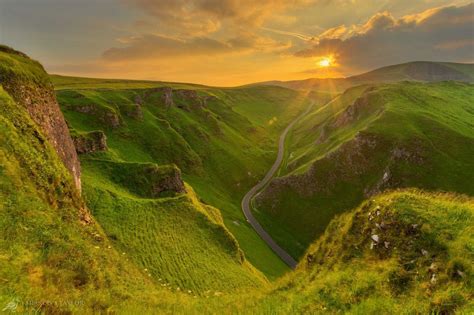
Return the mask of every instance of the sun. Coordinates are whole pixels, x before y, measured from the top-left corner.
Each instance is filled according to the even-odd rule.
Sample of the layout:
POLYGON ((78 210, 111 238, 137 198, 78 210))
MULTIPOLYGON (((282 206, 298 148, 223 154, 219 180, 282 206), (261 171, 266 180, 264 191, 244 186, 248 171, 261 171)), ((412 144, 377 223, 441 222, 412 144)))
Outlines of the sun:
POLYGON ((318 64, 319 64, 320 67, 329 67, 331 65, 331 61, 329 59, 325 58, 321 60, 320 60, 318 64))
POLYGON ((331 56, 324 56, 326 57, 322 57, 317 61, 317 65, 322 68, 326 68, 332 66, 334 63, 334 58, 331 56))

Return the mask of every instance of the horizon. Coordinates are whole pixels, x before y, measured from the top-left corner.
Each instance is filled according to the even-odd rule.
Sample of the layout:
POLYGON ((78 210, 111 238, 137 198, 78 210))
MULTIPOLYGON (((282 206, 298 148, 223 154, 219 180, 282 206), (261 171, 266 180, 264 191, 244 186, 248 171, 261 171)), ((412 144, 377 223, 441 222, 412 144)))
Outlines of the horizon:
POLYGON ((166 81, 157 79, 155 80, 122 78, 118 77, 99 77, 77 76, 66 75, 58 73, 49 73, 50 76, 56 76, 76 78, 87 79, 115 80, 152 82, 162 83, 179 84, 201 85, 202 86, 220 88, 234 88, 257 84, 262 84, 268 82, 288 82, 295 81, 318 80, 345 79, 350 78, 356 76, 363 75, 375 71, 389 67, 414 63, 448 63, 453 64, 474 65, 474 63, 470 62, 466 62, 464 63, 460 62, 444 61, 426 61, 418 60, 416 61, 409 61, 404 63, 398 64, 392 64, 380 67, 373 69, 360 73, 355 73, 347 76, 335 77, 328 77, 324 78, 318 77, 308 77, 300 79, 294 80, 281 80, 277 79, 265 81, 254 82, 250 82, 238 85, 208 85, 197 82, 177 81, 166 81))
POLYGON ((9 313, 80 314, 456 314, 474 313, 473 289, 474 189, 474 0, 0 0, 0 311, 9 313))
POLYGON ((49 0, 4 1, 0 5, 0 42, 26 53, 43 64, 48 72, 66 76, 171 82, 183 82, 212 86, 230 87, 275 80, 282 81, 349 77, 385 66, 417 61, 472 63, 474 47, 471 26, 474 20, 472 1, 429 0, 408 5, 408 1, 376 0, 365 1, 345 0, 334 2, 311 0, 297 0, 290 6, 286 1, 238 2, 228 0, 219 2, 194 0, 184 0, 175 2, 132 0, 83 1, 80 5, 73 1, 49 0))

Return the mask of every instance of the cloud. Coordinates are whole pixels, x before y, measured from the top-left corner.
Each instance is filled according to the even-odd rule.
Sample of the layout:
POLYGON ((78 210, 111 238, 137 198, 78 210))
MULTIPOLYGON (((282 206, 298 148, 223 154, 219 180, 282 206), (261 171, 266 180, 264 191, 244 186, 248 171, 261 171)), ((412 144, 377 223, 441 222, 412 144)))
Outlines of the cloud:
POLYGON ((254 28, 262 25, 266 19, 290 8, 292 9, 312 3, 314 0, 212 0, 122 0, 124 3, 140 9, 148 15, 156 18, 162 24, 192 34, 197 29, 202 32, 206 29, 209 33, 217 31, 222 23, 229 23, 238 28, 254 28))
POLYGON ((388 12, 377 13, 363 24, 348 27, 342 26, 330 29, 318 36, 312 45, 295 53, 299 57, 316 57, 326 55, 334 55, 340 64, 352 69, 364 69, 395 63, 417 60, 454 60, 472 62, 474 49, 473 37, 474 13, 474 3, 463 6, 450 6, 431 9, 418 14, 408 15, 397 19, 388 12))
POLYGON ((188 40, 184 40, 157 35, 143 35, 145 36, 134 37, 127 40, 127 46, 120 48, 110 48, 103 53, 103 58, 110 61, 117 61, 135 59, 140 59, 144 60, 148 59, 185 56, 191 54, 195 56, 205 54, 209 55, 222 53, 231 51, 231 46, 225 43, 212 39, 204 37, 199 37, 188 40))
POLYGON ((164 59, 171 58, 191 56, 191 57, 204 55, 208 56, 255 51, 261 51, 265 52, 286 49, 290 47, 291 43, 287 42, 279 42, 269 38, 259 36, 249 32, 242 32, 235 36, 225 41, 221 41, 206 37, 194 37, 186 39, 173 38, 160 35, 146 35, 122 39, 121 42, 127 46, 116 48, 111 48, 105 51, 102 55, 103 59, 110 61, 150 60, 160 58, 164 59))

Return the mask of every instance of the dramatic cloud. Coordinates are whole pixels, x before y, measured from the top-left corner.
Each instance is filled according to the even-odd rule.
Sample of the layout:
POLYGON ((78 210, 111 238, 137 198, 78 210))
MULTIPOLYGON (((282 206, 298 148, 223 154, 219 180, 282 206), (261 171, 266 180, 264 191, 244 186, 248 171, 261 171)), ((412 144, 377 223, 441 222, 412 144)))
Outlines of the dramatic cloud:
POLYGON ((473 9, 472 0, 99 0, 31 0, 11 1, 0 0, 0 41, 25 52, 42 62, 49 71, 63 74, 96 77, 112 77, 193 82, 217 85, 233 85, 278 79, 284 80, 351 75, 389 64, 415 60, 433 60, 463 62, 473 62, 473 9), (326 59, 332 60, 326 65, 326 59))
POLYGON ((107 50, 103 53, 103 57, 108 60, 116 61, 120 60, 139 59, 153 59, 159 57, 182 56, 191 54, 196 55, 208 54, 209 55, 230 51, 231 47, 224 43, 208 38, 201 37, 188 40, 181 40, 162 36, 150 35, 145 35, 145 36, 130 38, 127 42, 128 46, 121 48, 112 48, 107 50))
POLYGON ((197 30, 202 33, 204 31, 213 32, 219 29, 221 23, 230 22, 235 26, 241 28, 246 28, 260 26, 268 17, 276 14, 288 8, 294 8, 311 3, 313 0, 204 0, 121 0, 126 3, 141 9, 149 15, 154 17, 164 24, 191 32, 197 30))
POLYGON ((393 17, 389 12, 378 13, 370 18, 366 23, 349 27, 341 26, 327 30, 314 40, 310 47, 296 52, 295 55, 301 57, 318 57, 326 55, 334 55, 340 65, 353 69, 368 69, 389 64, 417 60, 451 60, 472 62, 474 58, 474 32, 473 28, 474 22, 474 3, 459 7, 453 6, 431 9, 418 14, 408 15, 398 19, 393 17))
POLYGON ((165 59, 170 58, 205 55, 209 56, 221 54, 239 53, 253 51, 272 51, 281 50, 289 48, 291 44, 288 42, 279 42, 272 39, 258 36, 252 33, 248 33, 242 32, 237 36, 225 41, 221 41, 206 37, 196 37, 185 39, 172 38, 159 35, 147 35, 125 39, 120 41, 127 46, 120 48, 110 48, 103 53, 103 59, 110 61, 114 61, 147 60, 161 58, 165 59))

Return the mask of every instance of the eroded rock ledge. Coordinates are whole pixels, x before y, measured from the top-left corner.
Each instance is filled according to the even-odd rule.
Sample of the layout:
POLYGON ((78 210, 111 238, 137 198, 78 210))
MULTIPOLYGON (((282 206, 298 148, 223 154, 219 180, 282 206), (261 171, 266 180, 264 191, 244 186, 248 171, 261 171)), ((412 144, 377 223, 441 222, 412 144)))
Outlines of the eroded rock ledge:
POLYGON ((103 131, 93 131, 87 133, 72 135, 72 137, 76 150, 78 154, 84 154, 103 151, 107 151, 108 147, 107 146, 107 138, 103 131))

